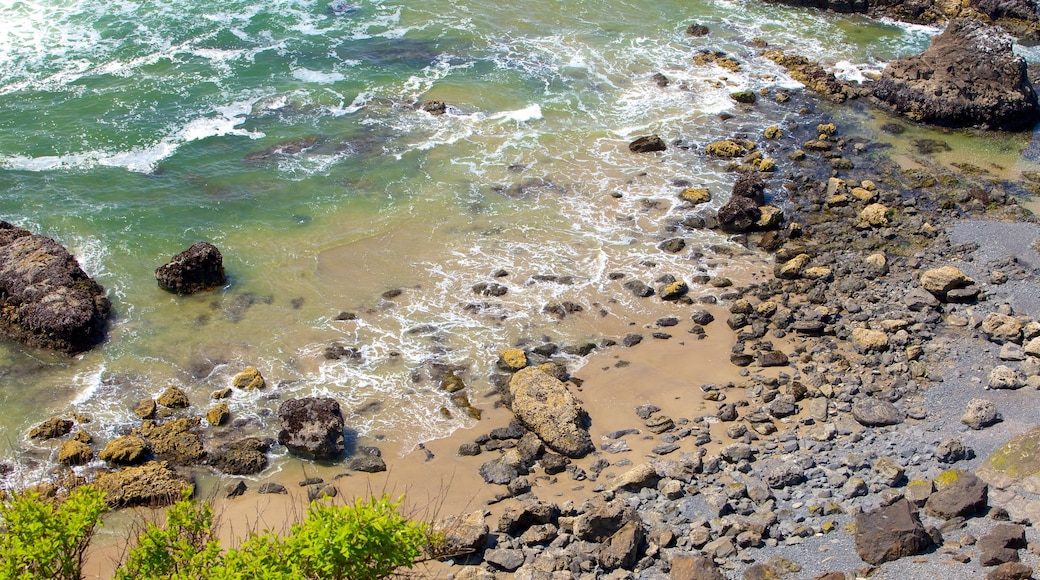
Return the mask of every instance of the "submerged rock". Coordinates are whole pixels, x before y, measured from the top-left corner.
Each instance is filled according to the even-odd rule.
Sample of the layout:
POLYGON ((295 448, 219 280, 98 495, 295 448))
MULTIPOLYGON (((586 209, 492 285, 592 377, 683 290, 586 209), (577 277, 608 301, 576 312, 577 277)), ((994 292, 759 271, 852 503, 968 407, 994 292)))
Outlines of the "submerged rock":
POLYGON ((87 351, 104 339, 109 311, 111 306, 104 289, 84 272, 75 258, 63 247, 51 238, 35 234, 4 221, 0 221, 0 333, 27 345, 72 354, 87 351))
POLYGON ((920 54, 908 56, 889 63, 872 92, 878 101, 913 120, 945 126, 960 127, 974 126, 992 129, 1029 129, 1038 119, 1037 95, 1028 81, 1026 59, 1013 53, 1011 38, 999 29, 976 20, 954 19, 942 34, 933 39, 931 45, 920 54))

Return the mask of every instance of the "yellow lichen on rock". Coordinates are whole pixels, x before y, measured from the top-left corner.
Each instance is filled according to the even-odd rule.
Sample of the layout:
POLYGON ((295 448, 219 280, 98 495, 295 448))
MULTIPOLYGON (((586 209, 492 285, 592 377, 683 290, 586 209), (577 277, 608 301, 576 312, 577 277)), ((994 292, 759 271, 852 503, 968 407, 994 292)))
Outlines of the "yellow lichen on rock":
POLYGON ((711 199, 710 191, 706 188, 690 187, 683 190, 680 195, 681 199, 687 201, 696 205, 709 202, 711 199))
POLYGON ((245 390, 251 390, 264 388, 266 386, 265 381, 259 370, 253 366, 249 366, 244 369, 234 377, 232 383, 234 387, 245 390))
POLYGON ((748 150, 746 146, 733 140, 727 139, 713 142, 706 146, 705 150, 707 154, 714 156, 731 158, 743 156, 748 150))

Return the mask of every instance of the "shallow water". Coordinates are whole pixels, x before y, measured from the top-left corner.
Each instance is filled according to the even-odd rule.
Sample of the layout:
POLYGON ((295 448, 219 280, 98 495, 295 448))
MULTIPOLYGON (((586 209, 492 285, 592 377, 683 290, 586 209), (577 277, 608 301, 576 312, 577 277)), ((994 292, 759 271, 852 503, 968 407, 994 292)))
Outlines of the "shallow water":
MULTIPOLYGON (((0 346, 0 396, 7 411, 0 419, 7 454, 22 464, 26 480, 42 474, 33 461, 54 451, 25 441, 26 429, 53 414, 84 412, 95 419, 84 427, 102 441, 133 426, 133 404, 174 384, 185 389, 199 409, 245 365, 259 366, 271 386, 266 392, 235 393, 231 406, 238 433, 274 434, 272 391, 282 397, 329 393, 351 410, 378 399, 382 409, 350 417, 360 437, 382 437, 405 449, 473 423, 428 376, 431 363, 461 365, 475 404, 484 406, 496 352, 523 339, 572 343, 600 340, 605 318, 619 323, 649 311, 606 274, 617 271, 650 282, 660 274, 715 270, 699 252, 726 239, 711 232, 689 233, 687 251, 673 256, 657 250, 667 220, 687 213, 676 200, 676 179, 710 188, 715 209, 724 202, 733 178, 720 162, 677 147, 649 157, 628 153, 627 142, 649 133, 697 145, 741 131, 753 135, 793 114, 774 107, 740 108, 727 97, 732 90, 796 90, 799 85, 757 54, 752 38, 821 60, 851 77, 880 69, 885 61, 921 49, 937 30, 743 1, 637 3, 622 1, 445 2, 362 1, 353 5, 305 0, 135 3, 91 0, 0 1, 0 217, 62 241, 109 291, 116 312, 106 344, 72 361, 8 344, 0 346), (197 240, 210 240, 222 250, 231 281, 225 288, 193 297, 174 297, 156 288, 153 270, 197 240), (722 50, 742 63, 739 72, 690 64, 698 50, 722 50), (476 296, 470 288, 502 268, 509 293, 499 299, 476 296), (559 320, 542 312, 543 305, 565 300, 581 303, 586 310, 559 320), (331 343, 360 349, 361 359, 326 360, 323 352, 331 343), (300 138, 314 145, 297 154, 271 153, 272 146, 300 138), (449 114, 436 117, 415 107, 432 98, 451 104, 449 114), (710 36, 690 39, 684 31, 692 21, 709 25, 710 36), (536 275, 568 276, 568 284, 535 280, 536 275), (672 81, 662 89, 650 77, 659 71, 672 81), (356 321, 335 320, 341 312, 357 313, 356 321), (381 297, 390 289, 403 289, 395 299, 381 297)), ((1000 166, 1015 166, 1030 137, 998 137, 992 148, 1000 166)))

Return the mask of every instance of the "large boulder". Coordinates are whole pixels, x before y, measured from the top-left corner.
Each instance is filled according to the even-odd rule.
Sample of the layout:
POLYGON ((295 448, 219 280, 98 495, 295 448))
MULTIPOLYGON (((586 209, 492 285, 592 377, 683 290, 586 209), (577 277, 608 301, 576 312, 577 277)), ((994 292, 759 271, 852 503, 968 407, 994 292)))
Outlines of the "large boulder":
POLYGON ((105 493, 105 499, 108 504, 114 507, 147 506, 160 506, 169 505, 181 499, 185 492, 194 493, 194 482, 175 471, 167 462, 152 461, 137 467, 130 467, 117 472, 101 474, 97 478, 95 483, 98 488, 105 493))
POLYGON ((87 351, 104 339, 110 305, 104 289, 83 271, 75 258, 66 249, 51 238, 34 234, 4 221, 0 221, 0 333, 30 346, 49 349, 71 354, 87 351))
POLYGON ((213 462, 223 473, 235 475, 248 475, 262 472, 268 465, 268 459, 266 453, 271 445, 267 441, 254 437, 247 437, 230 443, 218 451, 213 462))
POLYGON ((878 101, 913 120, 942 126, 961 127, 973 126, 995 129, 1029 129, 1038 119, 1037 96, 1029 82, 1024 58, 1013 53, 1011 38, 999 29, 976 20, 956 19, 951 21, 944 32, 933 39, 931 45, 920 54, 908 56, 889 63, 871 93, 878 101))
POLYGON ((339 403, 335 399, 308 397, 288 400, 281 404, 278 413, 282 425, 278 437, 279 443, 286 446, 290 453, 307 459, 318 460, 331 460, 340 458, 344 452, 344 421, 339 403))
POLYGON ((226 279, 220 251, 210 243, 204 242, 197 242, 188 249, 174 256, 169 263, 159 267, 155 272, 155 278, 162 289, 182 295, 188 295, 223 285, 226 279))
POLYGON ((515 373, 509 383, 513 411, 518 420, 541 439, 549 447, 560 454, 573 458, 579 458, 593 451, 594 447, 588 429, 589 418, 586 412, 561 381, 536 367, 527 367, 515 373))
POLYGON ((933 545, 933 539, 923 525, 910 503, 905 498, 890 505, 857 515, 855 522, 855 545, 857 553, 865 562, 874 565, 920 553, 933 545))

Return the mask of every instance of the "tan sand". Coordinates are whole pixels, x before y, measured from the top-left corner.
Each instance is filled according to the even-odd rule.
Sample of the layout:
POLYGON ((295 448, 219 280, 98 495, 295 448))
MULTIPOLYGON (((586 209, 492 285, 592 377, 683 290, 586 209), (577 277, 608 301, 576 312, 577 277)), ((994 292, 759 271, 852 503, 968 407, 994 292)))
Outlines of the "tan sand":
MULTIPOLYGON (((580 502, 596 494, 592 488, 631 468, 612 466, 624 457, 637 466, 655 457, 649 450, 661 442, 649 432, 634 411, 639 405, 654 404, 675 421, 716 414, 718 402, 704 400, 701 384, 735 385, 724 390, 727 403, 744 399, 743 383, 747 380, 728 359, 736 334, 726 326, 727 311, 723 305, 681 305, 660 303, 646 320, 635 323, 613 318, 589 321, 604 335, 621 337, 628 332, 640 332, 645 337, 642 343, 628 349, 619 345, 591 354, 583 368, 571 371, 583 384, 573 390, 592 418, 590 432, 597 447, 605 441, 604 433, 631 428, 641 429, 641 434, 624 437, 632 451, 612 455, 599 452, 573 462, 585 470, 601 456, 613 464, 595 481, 576 481, 566 472, 549 478, 538 469, 528 477, 538 498, 562 503, 569 500, 580 502), (686 331, 693 325, 688 315, 698 309, 707 309, 716 317, 703 340, 686 331), (652 324, 660 316, 677 316, 682 322, 676 327, 658 328, 652 324), (651 339, 653 331, 669 332, 671 339, 651 339)), ((251 531, 284 532, 307 512, 307 492, 298 483, 317 476, 337 487, 338 495, 333 501, 343 503, 385 493, 394 498, 405 496, 402 512, 412 517, 433 521, 444 516, 486 510, 488 523, 494 531, 505 503, 492 503, 496 496, 505 493, 505 487, 485 484, 478 472, 481 464, 497 456, 486 452, 474 457, 457 457, 458 446, 509 422, 513 414, 484 397, 474 402, 483 410, 483 419, 472 429, 457 431, 450 437, 425 443, 425 450, 417 449, 402 456, 391 444, 379 443, 389 471, 375 474, 345 472, 342 465, 323 465, 297 460, 288 461, 277 474, 248 484, 250 490, 238 498, 226 498, 226 487, 239 478, 200 477, 199 497, 211 501, 219 520, 221 541, 230 546, 251 531), (259 495, 255 490, 266 480, 283 484, 289 491, 284 495, 259 495)), ((129 521, 141 522, 157 516, 150 510, 126 510, 111 516, 88 563, 86 578, 109 578, 123 549, 129 521)), ((760 257, 737 260, 724 273, 740 285, 765 277, 767 265, 760 257)), ((432 562, 415 570, 422 577, 446 577, 452 567, 432 562)), ((728 424, 710 425, 713 444, 707 446, 710 453, 729 441, 723 433, 728 424)), ((749 372, 775 377, 779 372, 793 372, 791 367, 763 369, 751 366, 749 372)), ((726 292, 706 285, 692 288, 691 297, 726 292)), ((697 449, 689 439, 682 439, 674 457, 697 449)), ((791 354, 790 347, 775 339, 774 344, 791 354)))

